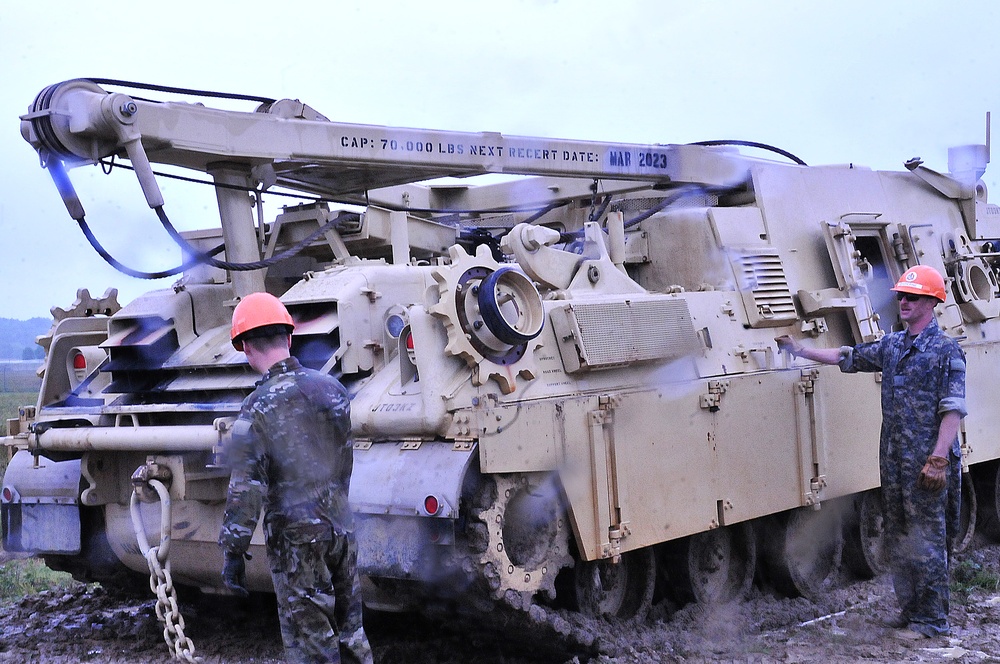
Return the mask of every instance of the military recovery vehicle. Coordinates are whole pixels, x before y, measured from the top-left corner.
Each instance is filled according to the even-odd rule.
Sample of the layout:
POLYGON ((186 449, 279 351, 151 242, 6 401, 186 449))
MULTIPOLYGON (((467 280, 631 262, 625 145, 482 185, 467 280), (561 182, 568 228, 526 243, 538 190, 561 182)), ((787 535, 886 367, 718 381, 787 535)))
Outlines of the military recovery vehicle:
MULTIPOLYGON (((148 570, 148 550, 156 547, 178 583, 222 593, 218 539, 229 473, 223 461, 230 426, 257 377, 229 341, 232 306, 250 292, 278 294, 294 317, 293 353, 307 366, 336 375, 351 391, 355 462, 351 493, 367 605, 387 608, 439 594, 482 597, 523 609, 564 605, 593 615, 642 616, 660 591, 700 601, 723 601, 743 594, 756 578, 790 594, 819 594, 842 559, 860 574, 877 574, 883 565, 878 494, 879 375, 851 375, 779 353, 774 338, 784 333, 821 348, 872 340, 900 325, 890 286, 910 265, 929 264, 948 276, 949 298, 935 310, 939 325, 962 343, 968 358, 968 413, 962 432, 966 476, 964 541, 977 525, 1000 536, 999 413, 987 388, 1000 368, 1000 208, 987 202, 985 145, 950 150, 947 175, 910 160, 896 173, 855 165, 809 166, 783 151, 745 142, 640 145, 335 123, 300 101, 240 97, 258 105, 247 112, 128 95, 119 81, 77 79, 43 89, 21 120, 22 136, 37 150, 73 218, 102 257, 133 277, 180 275, 176 283, 121 306, 112 290, 97 298, 82 290, 72 307, 53 310, 39 399, 8 424, 8 464, 0 504, 6 550, 33 552, 80 577, 108 582, 148 570), (68 176, 80 165, 120 166, 127 159, 152 212, 182 250, 178 267, 146 274, 105 251, 68 176), (217 193, 220 227, 181 234, 171 225, 155 164, 196 171, 217 193), (279 192, 300 197, 266 220, 260 201, 279 192)), ((271 590, 260 531, 247 570, 251 590, 271 590)), ((190 91, 159 89, 170 100, 190 91)))

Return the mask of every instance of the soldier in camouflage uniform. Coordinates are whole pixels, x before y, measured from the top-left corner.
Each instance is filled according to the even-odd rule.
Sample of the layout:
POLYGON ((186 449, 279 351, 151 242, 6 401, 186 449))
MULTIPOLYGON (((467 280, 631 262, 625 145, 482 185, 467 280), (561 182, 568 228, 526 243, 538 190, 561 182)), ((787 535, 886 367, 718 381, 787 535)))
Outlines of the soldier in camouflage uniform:
POLYGON ((893 552, 891 563, 895 593, 902 613, 892 626, 904 629, 900 636, 916 638, 949 634, 949 556, 958 530, 961 488, 961 453, 958 435, 961 418, 965 416, 965 355, 955 340, 942 333, 933 315, 934 305, 945 300, 944 280, 938 272, 924 265, 907 270, 894 288, 899 299, 901 320, 908 325, 906 330, 888 334, 877 341, 839 349, 806 349, 787 336, 778 338, 779 347, 797 356, 829 364, 839 364, 843 372, 882 372, 881 399, 883 418, 880 441, 880 472, 887 551, 893 552))
POLYGON ((219 541, 225 552, 223 578, 228 588, 246 596, 244 557, 262 507, 268 558, 278 603, 281 632, 288 662, 373 662, 371 650, 363 628, 356 546, 347 495, 354 460, 350 439, 350 402, 346 390, 335 378, 303 367, 289 354, 292 319, 278 299, 262 292, 245 297, 234 312, 232 336, 234 345, 245 353, 251 366, 265 375, 245 401, 233 430, 232 445, 228 455, 232 470, 226 509, 219 541))

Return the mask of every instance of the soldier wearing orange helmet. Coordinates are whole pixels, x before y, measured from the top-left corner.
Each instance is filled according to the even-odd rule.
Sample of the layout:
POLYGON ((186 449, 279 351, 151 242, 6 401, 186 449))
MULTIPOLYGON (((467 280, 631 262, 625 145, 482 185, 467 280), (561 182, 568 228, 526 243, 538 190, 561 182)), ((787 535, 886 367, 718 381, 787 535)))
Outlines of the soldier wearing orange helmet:
POLYGON ((887 334, 877 341, 841 348, 807 348, 787 335, 776 339, 779 349, 796 356, 827 364, 838 364, 843 372, 882 372, 881 399, 883 418, 880 439, 880 471, 885 537, 894 557, 890 560, 900 615, 890 626, 901 628, 900 635, 906 638, 934 637, 949 634, 949 556, 958 528, 961 488, 960 420, 965 416, 965 355, 956 341, 943 333, 935 320, 934 307, 947 299, 944 279, 937 270, 920 264, 905 271, 891 290, 896 291, 904 330, 887 334))
POLYGON ((932 297, 941 302, 946 300, 945 281, 938 271, 931 267, 923 265, 918 265, 907 270, 900 278, 897 283, 891 290, 900 293, 932 297))
POLYGON ((279 617, 286 658, 291 662, 372 662, 372 652, 362 624, 360 585, 356 564, 357 552, 348 497, 354 454, 350 440, 350 402, 346 390, 335 378, 304 367, 290 354, 293 319, 279 299, 266 293, 253 293, 243 298, 234 311, 231 332, 233 347, 245 353, 251 367, 265 376, 244 402, 234 429, 229 457, 233 469, 219 542, 225 554, 223 581, 228 588, 245 597, 245 556, 262 507, 267 552, 279 610, 279 617))
POLYGON ((284 304, 276 297, 267 293, 260 292, 250 294, 242 298, 234 310, 231 328, 231 341, 236 350, 244 352, 244 339, 255 338, 263 338, 290 334, 294 329, 294 322, 284 304))

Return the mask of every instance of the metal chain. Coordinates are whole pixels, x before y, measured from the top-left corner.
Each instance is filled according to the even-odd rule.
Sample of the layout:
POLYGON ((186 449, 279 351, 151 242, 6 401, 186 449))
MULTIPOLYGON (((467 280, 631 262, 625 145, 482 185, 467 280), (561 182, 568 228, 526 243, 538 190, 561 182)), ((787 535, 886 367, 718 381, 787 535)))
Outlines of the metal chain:
POLYGON ((131 498, 130 510, 138 544, 146 560, 150 573, 150 588, 157 598, 155 609, 158 621, 164 625, 163 636, 173 658, 190 662, 203 662, 202 658, 194 655, 195 647, 192 641, 184 633, 185 622, 178 608, 177 598, 170 571, 170 562, 167 554, 170 540, 170 511, 171 507, 169 493, 164 484, 157 479, 149 479, 145 482, 159 494, 161 506, 161 540, 159 546, 151 547, 146 536, 139 508, 139 490, 133 491, 131 498))
POLYGON ((158 621, 164 625, 163 636, 175 659, 191 662, 201 662, 202 658, 194 656, 195 647, 192 641, 184 633, 185 621, 178 608, 176 592, 171 579, 169 559, 162 567, 158 558, 158 547, 153 547, 147 552, 145 557, 151 573, 150 586, 157 598, 155 609, 158 621))
POLYGON ((596 221, 595 216, 595 212, 597 205, 599 186, 599 180, 595 179, 591 186, 592 193, 590 207, 588 214, 588 220, 592 221, 596 221))

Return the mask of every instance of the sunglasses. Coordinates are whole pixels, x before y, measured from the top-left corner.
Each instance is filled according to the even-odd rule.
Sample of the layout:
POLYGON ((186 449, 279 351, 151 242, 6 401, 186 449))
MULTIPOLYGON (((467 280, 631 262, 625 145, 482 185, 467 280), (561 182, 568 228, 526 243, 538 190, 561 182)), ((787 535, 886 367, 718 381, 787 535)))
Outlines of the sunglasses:
POLYGON ((903 293, 897 293, 896 297, 898 301, 906 300, 908 302, 916 302, 925 296, 915 294, 903 293))

